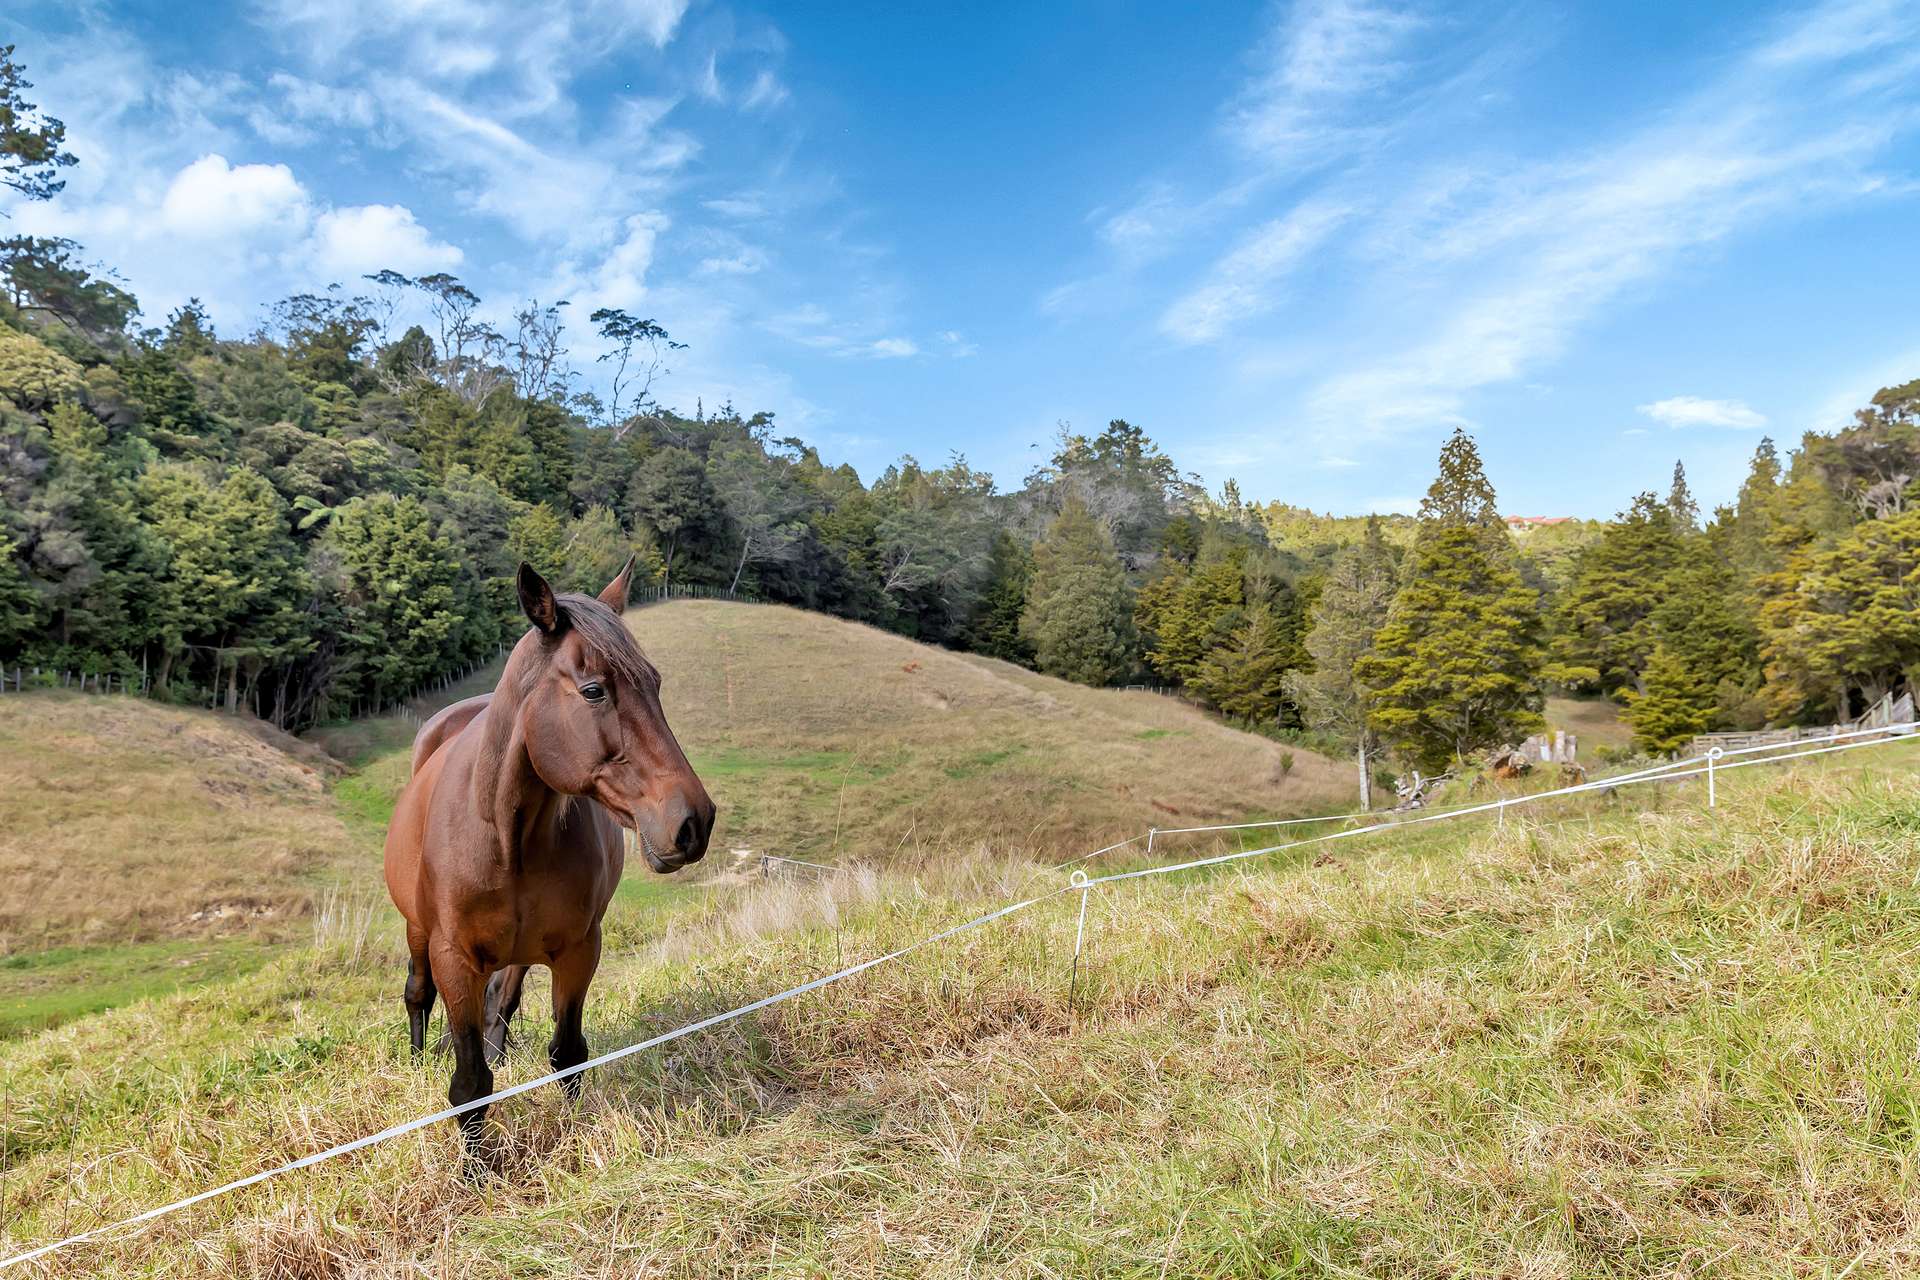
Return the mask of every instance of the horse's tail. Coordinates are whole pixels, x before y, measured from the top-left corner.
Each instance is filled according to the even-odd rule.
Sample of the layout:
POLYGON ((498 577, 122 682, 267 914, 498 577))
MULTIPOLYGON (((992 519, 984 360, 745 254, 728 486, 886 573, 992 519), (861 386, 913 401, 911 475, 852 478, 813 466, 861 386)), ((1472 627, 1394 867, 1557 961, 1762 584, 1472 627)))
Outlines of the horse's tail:
POLYGON ((489 692, 457 702, 443 709, 428 720, 416 734, 411 759, 410 775, 417 775, 428 759, 444 744, 454 738, 485 710, 493 695, 489 692))

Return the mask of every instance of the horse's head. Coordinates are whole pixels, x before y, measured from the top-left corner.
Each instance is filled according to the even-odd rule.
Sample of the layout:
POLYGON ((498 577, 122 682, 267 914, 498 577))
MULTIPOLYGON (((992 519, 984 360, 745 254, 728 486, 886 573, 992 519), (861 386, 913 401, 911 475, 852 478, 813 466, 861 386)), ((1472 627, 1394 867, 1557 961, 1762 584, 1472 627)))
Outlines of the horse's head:
POLYGON ((665 873, 698 861, 706 851, 715 816, 714 805, 669 728, 660 703, 660 675, 640 651, 623 621, 632 561, 597 598, 555 591, 529 564, 521 564, 516 584, 522 607, 535 629, 522 644, 535 646, 522 677, 519 716, 527 756, 543 783, 560 793, 594 798, 633 830, 650 868, 665 873))

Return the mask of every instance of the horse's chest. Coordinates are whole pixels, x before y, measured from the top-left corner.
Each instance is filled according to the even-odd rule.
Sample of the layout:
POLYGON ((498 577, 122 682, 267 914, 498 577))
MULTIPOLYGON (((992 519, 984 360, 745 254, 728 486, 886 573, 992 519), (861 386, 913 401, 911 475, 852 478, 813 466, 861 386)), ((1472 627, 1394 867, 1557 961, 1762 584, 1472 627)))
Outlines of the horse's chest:
POLYGON ((591 833, 584 839, 548 842, 532 841, 522 845, 516 858, 490 857, 445 885, 447 908, 496 963, 541 963, 585 938, 599 922, 617 884, 617 869, 591 833))

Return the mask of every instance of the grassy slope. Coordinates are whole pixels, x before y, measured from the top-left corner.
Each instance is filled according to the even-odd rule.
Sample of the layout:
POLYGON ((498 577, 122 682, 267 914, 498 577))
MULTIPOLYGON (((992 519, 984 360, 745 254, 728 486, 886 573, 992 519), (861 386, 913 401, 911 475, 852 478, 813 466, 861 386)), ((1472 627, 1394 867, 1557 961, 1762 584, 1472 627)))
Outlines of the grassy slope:
POLYGON ((341 829, 328 799, 319 754, 296 755, 299 744, 258 724, 140 701, 48 691, 0 699, 0 873, 9 887, 0 910, 0 953, 56 944, 198 936, 229 931, 238 920, 283 919, 295 912, 292 884, 302 874, 324 871, 341 855, 341 829))
POLYGON ((324 756, 258 724, 133 700, 48 691, 0 698, 0 884, 0 1035, 251 969, 266 960, 272 942, 308 936, 305 918, 315 894, 350 865, 350 849, 326 790, 324 756))
POLYGON ((1354 786, 1347 765, 1227 728, 1178 700, 1154 694, 1086 689, 986 658, 942 651, 878 630, 788 608, 693 601, 635 612, 629 622, 665 677, 663 698, 673 727, 721 807, 716 844, 814 859, 936 859, 988 845, 999 851, 1044 857, 1074 854, 1154 825, 1190 825, 1245 816, 1321 812, 1349 806, 1354 786))
POLYGON ((1620 705, 1607 698, 1560 698, 1548 698, 1545 715, 1551 729, 1559 729, 1577 735, 1578 759, 1590 766, 1595 763, 1601 748, 1625 748, 1631 742, 1632 731, 1620 717, 1620 705))
MULTIPOLYGON (((607 1276, 1896 1275, 1920 1265, 1920 1016, 1909 993, 1920 940, 1920 806, 1910 785, 1920 743, 1723 778, 1720 809, 1703 812, 1696 782, 1670 792, 1555 811, 1556 825, 1433 826, 1336 846, 1338 857, 1131 883, 1094 899, 1079 1013, 1065 1003, 1073 903, 1065 898, 755 1018, 598 1071, 576 1110, 545 1089, 497 1108, 500 1179, 465 1188, 445 1127, 230 1197, 67 1259, 68 1274, 607 1276)), ((341 943, 210 992, 112 1012, 0 1050, 10 1098, 7 1244, 29 1243, 363 1133, 439 1105, 447 1063, 405 1060, 392 957, 341 943)), ((751 899, 664 949, 629 935, 611 950, 588 1022, 600 1049, 713 1012, 919 935, 1012 891, 1019 874, 1002 864, 978 890, 881 880, 821 925, 821 903, 751 899)), ((536 1016, 501 1081, 536 1075, 545 1031, 536 1016)))
MULTIPOLYGON (((1086 850, 1112 833, 1194 818, 1319 811, 1344 801, 1345 773, 1324 759, 1233 731, 1168 698, 1083 689, 986 660, 963 657, 819 615, 770 607, 680 602, 635 613, 632 622, 665 672, 671 720, 723 809, 717 844, 814 859, 937 860, 987 844, 1042 856, 1086 850)), ((131 700, 46 692, 0 699, 0 992, 0 1036, 255 968, 288 940, 306 941, 315 904, 337 886, 356 904, 380 901, 380 849, 394 800, 406 779, 415 720, 398 714, 324 728, 306 745, 250 721, 131 700)), ((646 908, 631 927, 643 927, 652 909, 694 894, 686 880, 631 876, 621 902, 646 908)), ((492 686, 492 671, 414 706, 415 717, 492 686)))

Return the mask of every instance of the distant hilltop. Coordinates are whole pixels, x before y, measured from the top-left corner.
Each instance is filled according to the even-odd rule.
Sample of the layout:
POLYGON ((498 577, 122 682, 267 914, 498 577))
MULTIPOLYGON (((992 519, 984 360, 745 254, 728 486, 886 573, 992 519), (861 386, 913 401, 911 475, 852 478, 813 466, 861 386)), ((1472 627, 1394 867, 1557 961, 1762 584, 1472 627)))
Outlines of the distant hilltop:
POLYGON ((1574 517, 1527 516, 1510 515, 1502 517, 1509 528, 1516 531, 1527 530, 1573 523, 1574 517))

